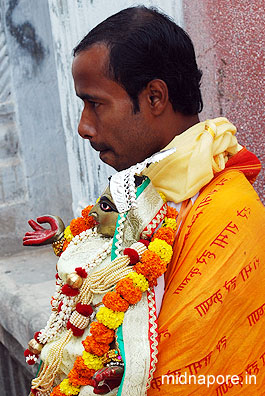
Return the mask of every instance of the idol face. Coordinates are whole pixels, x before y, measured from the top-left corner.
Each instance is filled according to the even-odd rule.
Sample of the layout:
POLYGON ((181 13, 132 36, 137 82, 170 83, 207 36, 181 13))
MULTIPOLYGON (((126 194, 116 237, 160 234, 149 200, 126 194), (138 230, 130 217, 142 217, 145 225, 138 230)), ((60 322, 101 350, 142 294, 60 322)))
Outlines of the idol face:
POLYGON ((109 186, 108 186, 101 196, 99 200, 93 207, 89 213, 89 215, 93 217, 96 221, 98 225, 97 226, 97 231, 103 235, 109 237, 113 237, 115 230, 118 217, 118 212, 112 198, 110 191, 109 186))

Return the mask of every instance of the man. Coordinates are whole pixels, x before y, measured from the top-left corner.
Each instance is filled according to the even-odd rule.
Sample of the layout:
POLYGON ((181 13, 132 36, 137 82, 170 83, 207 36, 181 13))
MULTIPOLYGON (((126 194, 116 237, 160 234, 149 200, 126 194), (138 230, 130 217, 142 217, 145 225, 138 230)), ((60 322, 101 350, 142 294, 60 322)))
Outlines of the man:
MULTIPOLYGON (((148 396, 159 395, 223 395, 229 391, 232 395, 260 395, 265 379, 265 340, 263 328, 265 300, 263 282, 265 274, 264 236, 265 212, 249 181, 254 181, 261 167, 256 157, 238 144, 235 136, 236 128, 224 118, 199 122, 198 114, 202 108, 200 89, 201 74, 197 66, 193 46, 187 34, 166 16, 154 10, 143 7, 134 7, 122 11, 104 21, 90 32, 74 50, 73 75, 77 96, 83 100, 84 106, 78 129, 80 136, 88 140, 93 148, 98 151, 102 160, 120 172, 165 148, 176 147, 176 152, 166 159, 149 167, 143 174, 147 175, 159 192, 163 193, 170 204, 178 208, 185 203, 186 208, 174 247, 174 255, 165 275, 164 289, 159 291, 163 301, 158 319, 159 343, 154 342, 154 362, 158 351, 156 370, 149 370, 153 380, 147 392, 148 396), (249 375, 255 375, 250 384, 249 375)), ((151 383, 146 380, 132 388, 134 373, 126 369, 118 395, 142 395, 151 383)), ((134 359, 142 359, 141 355, 135 354, 134 359)), ((85 389, 79 394, 86 395, 85 389)))
MULTIPOLYGON (((182 146, 177 147, 176 161, 163 166, 163 162, 146 173, 158 189, 166 194, 168 200, 178 203, 201 192, 184 224, 175 249, 174 264, 167 271, 164 299, 158 322, 160 329, 160 338, 157 370, 148 395, 171 394, 222 395, 230 388, 232 394, 258 394, 265 377, 264 363, 265 341, 261 322, 252 323, 251 314, 259 308, 262 315, 265 301, 259 276, 264 276, 264 253, 261 248, 264 243, 264 211, 256 195, 242 173, 229 171, 218 176, 218 172, 224 169, 227 160, 227 169, 240 168, 253 181, 259 166, 258 162, 238 145, 234 137, 235 128, 222 120, 206 124, 206 131, 194 132, 197 138, 203 133, 210 142, 190 143, 188 136, 181 141, 182 146), (179 374, 210 375, 215 384, 208 388, 202 385, 189 385, 175 384, 179 374), (228 376, 223 385, 216 382, 217 375, 240 375, 244 376, 243 384, 235 385, 228 376), (257 375, 257 385, 248 386, 245 382, 245 373, 257 375), (203 187, 215 177, 216 181, 203 193, 203 187), (223 131, 217 131, 223 128, 229 129, 218 148, 223 131), (175 376, 163 381, 162 374, 169 374, 175 376), (260 232, 257 244, 254 244, 256 232, 260 232), (225 139, 230 139, 230 143, 224 146, 225 139), (225 151, 228 156, 219 155, 225 151), (206 171, 207 166, 211 168, 211 172, 206 171), (174 175, 168 177, 170 170, 174 175)), ((77 95, 83 100, 84 106, 78 130, 82 137, 89 140, 92 147, 100 152, 100 159, 118 170, 125 169, 167 146, 174 138, 199 122, 198 115, 202 108, 202 101, 199 87, 201 74, 197 67, 192 43, 186 33, 166 17, 154 10, 137 7, 124 10, 106 20, 90 32, 74 50, 73 73, 77 95)))
POLYGON ((127 168, 166 146, 172 139, 199 121, 198 113, 203 108, 199 86, 201 74, 197 67, 192 43, 184 31, 159 13, 140 7, 126 10, 110 18, 91 31, 74 50, 73 75, 77 94, 84 102, 84 108, 78 130, 82 137, 89 140, 92 147, 100 153, 100 158, 108 164, 118 170, 127 168), (166 42, 169 48, 163 47, 166 42), (144 29, 143 35, 140 29, 144 29), (161 45, 157 45, 160 40, 161 45))

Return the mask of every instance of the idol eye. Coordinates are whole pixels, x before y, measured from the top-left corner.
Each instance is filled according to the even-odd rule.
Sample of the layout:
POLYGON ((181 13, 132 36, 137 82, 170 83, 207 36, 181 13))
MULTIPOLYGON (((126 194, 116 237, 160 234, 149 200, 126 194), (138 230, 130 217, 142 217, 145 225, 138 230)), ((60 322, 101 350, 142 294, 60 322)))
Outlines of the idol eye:
POLYGON ((101 210, 105 212, 109 212, 113 211, 113 210, 109 204, 105 202, 101 202, 100 205, 101 210))

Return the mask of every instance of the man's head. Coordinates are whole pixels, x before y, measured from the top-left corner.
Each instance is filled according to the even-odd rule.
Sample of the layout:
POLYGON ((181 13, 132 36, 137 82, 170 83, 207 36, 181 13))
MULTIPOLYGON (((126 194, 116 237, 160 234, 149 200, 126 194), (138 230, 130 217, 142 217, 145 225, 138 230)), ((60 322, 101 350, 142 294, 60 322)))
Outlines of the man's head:
POLYGON ((193 46, 187 34, 167 17, 152 9, 148 9, 142 6, 125 9, 104 21, 92 30, 79 44, 74 50, 73 74, 77 93, 84 101, 85 105, 78 130, 82 137, 90 139, 91 146, 100 151, 101 159, 118 170, 128 167, 165 147, 174 136, 181 133, 202 108, 201 94, 199 89, 201 74, 197 67, 193 46))

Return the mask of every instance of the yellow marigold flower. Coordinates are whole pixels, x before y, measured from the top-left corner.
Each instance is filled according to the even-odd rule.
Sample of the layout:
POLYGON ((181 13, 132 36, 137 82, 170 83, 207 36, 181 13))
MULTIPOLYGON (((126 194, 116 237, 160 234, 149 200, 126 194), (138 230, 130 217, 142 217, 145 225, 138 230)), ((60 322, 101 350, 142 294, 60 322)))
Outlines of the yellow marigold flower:
POLYGON ((159 194, 161 197, 164 203, 168 202, 167 201, 167 199, 164 193, 160 192, 159 193, 159 194))
POLYGON ((114 330, 119 327, 122 323, 124 319, 124 312, 117 312, 110 309, 106 307, 101 307, 98 312, 96 316, 96 317, 100 323, 101 323, 107 327, 114 330))
POLYGON ((148 245, 148 249, 153 252, 157 254, 160 258, 162 260, 167 263, 169 263, 171 259, 173 252, 172 247, 165 241, 157 238, 148 245))
POLYGON ((163 226, 165 227, 169 227, 173 229, 175 232, 177 228, 176 224, 176 220, 172 218, 165 218, 163 226))
POLYGON ((85 365, 90 369, 98 370, 102 368, 104 366, 100 357, 97 356, 86 351, 83 351, 82 357, 85 365))
POLYGON ((64 231, 64 236, 67 241, 67 242, 71 242, 71 241, 73 237, 73 235, 70 229, 70 226, 67 226, 64 231))
POLYGON ((61 382, 60 387, 60 391, 64 394, 68 396, 77 395, 78 395, 80 391, 80 387, 72 386, 70 383, 68 379, 65 379, 61 382))
POLYGON ((140 289, 142 291, 140 292, 144 292, 149 288, 149 284, 148 282, 144 276, 145 275, 139 274, 136 272, 133 271, 129 273, 127 277, 133 280, 134 285, 140 289))

